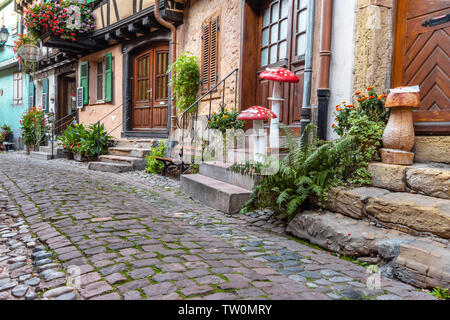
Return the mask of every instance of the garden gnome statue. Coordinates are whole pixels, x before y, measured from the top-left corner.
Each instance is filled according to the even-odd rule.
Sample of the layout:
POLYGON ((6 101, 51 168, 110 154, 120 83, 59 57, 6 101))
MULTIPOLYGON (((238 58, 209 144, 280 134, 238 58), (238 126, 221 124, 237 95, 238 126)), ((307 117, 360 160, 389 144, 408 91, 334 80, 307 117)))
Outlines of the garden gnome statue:
POLYGON ((400 87, 391 90, 386 101, 386 108, 390 108, 390 116, 382 138, 383 147, 380 151, 383 164, 412 165, 414 160, 414 153, 410 152, 414 146, 415 140, 415 136, 413 122, 413 109, 419 107, 420 103, 419 87, 400 87))

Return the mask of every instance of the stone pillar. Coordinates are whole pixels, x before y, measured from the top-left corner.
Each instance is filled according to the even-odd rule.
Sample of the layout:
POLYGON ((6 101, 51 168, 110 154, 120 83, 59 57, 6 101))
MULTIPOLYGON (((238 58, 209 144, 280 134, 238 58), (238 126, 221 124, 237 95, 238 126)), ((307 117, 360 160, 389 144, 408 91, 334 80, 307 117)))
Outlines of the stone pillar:
POLYGON ((358 0, 357 5, 357 10, 355 34, 354 75, 354 80, 353 87, 354 91, 359 91, 373 85, 378 92, 384 91, 389 88, 390 78, 392 39, 392 30, 393 0, 358 0))

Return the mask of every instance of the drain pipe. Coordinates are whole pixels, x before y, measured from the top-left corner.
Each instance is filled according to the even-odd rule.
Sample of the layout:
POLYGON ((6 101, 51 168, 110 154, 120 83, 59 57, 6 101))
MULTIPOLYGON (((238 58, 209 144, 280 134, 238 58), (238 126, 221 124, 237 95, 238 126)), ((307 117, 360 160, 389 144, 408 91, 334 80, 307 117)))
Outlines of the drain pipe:
POLYGON ((308 5, 308 15, 307 36, 305 61, 304 80, 304 85, 302 105, 301 116, 301 132, 303 133, 306 127, 311 121, 311 106, 310 102, 311 94, 312 70, 313 56, 314 26, 315 8, 315 0, 309 0, 308 5))
POLYGON ((318 135, 319 139, 327 140, 327 129, 328 107, 330 95, 329 81, 330 77, 331 51, 332 22, 333 16, 333 0, 322 0, 321 30, 320 59, 320 65, 319 84, 317 92, 318 96, 318 135))
MULTIPOLYGON (((158 23, 167 28, 171 31, 171 58, 172 64, 176 61, 176 44, 177 38, 175 25, 163 19, 160 15, 159 0, 155 0, 155 7, 154 11, 155 17, 158 23)), ((173 86, 169 86, 169 93, 168 93, 171 109, 171 120, 170 137, 172 137, 173 133, 176 128, 176 124, 177 116, 176 108, 172 94, 173 90, 173 86)), ((169 79, 172 77, 169 75, 169 79)))

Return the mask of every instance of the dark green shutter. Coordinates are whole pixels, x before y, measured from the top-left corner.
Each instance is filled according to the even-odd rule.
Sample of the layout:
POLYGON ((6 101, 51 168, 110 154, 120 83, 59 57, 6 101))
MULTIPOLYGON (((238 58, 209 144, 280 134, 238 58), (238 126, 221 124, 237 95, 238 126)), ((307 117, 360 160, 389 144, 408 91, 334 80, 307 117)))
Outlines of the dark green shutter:
POLYGON ((50 79, 46 78, 42 80, 42 91, 43 95, 42 96, 43 100, 42 101, 43 107, 42 105, 43 109, 44 110, 48 112, 49 108, 49 80, 50 79))
POLYGON ((83 87, 83 104, 85 105, 89 104, 89 63, 87 62, 82 62, 80 68, 80 86, 83 87))
POLYGON ((97 0, 86 0, 86 4, 89 4, 96 1, 97 0))
POLYGON ((31 81, 29 83, 29 107, 35 106, 35 88, 34 83, 35 82, 31 81))
POLYGON ((105 71, 105 95, 104 93, 105 98, 105 102, 111 102, 112 100, 112 55, 113 54, 109 53, 104 57, 105 71))

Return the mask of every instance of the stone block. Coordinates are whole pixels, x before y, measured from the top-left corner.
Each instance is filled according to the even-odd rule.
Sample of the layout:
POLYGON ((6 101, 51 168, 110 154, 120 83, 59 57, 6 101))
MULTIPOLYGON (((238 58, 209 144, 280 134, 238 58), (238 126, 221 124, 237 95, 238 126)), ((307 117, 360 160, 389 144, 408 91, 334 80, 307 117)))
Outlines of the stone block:
POLYGON ((450 168, 443 168, 416 167, 412 168, 409 168, 406 173, 406 180, 409 188, 413 190, 424 194, 429 196, 447 199, 450 199, 450 168))
POLYGON ((386 164, 379 162, 373 162, 369 164, 368 169, 372 176, 372 185, 376 187, 387 189, 393 191, 403 192, 406 191, 406 181, 405 177, 408 167, 397 165, 386 164))
POLYGON ((416 136, 415 141, 415 145, 413 151, 415 154, 415 162, 429 162, 450 163, 450 136, 416 136))
POLYGON ((326 208, 331 211, 340 213, 353 218, 361 219, 363 215, 364 203, 369 197, 378 195, 382 195, 388 193, 387 190, 371 187, 364 187, 352 189, 347 189, 340 187, 338 188, 331 188, 328 195, 328 199, 326 204, 326 208))
POLYGON ((450 238, 450 200, 440 199, 416 194, 391 192, 386 194, 374 196, 369 199, 366 206, 366 212, 380 221, 392 224, 393 226, 398 225, 407 227, 420 232, 429 232, 441 237, 448 239, 450 238))

